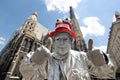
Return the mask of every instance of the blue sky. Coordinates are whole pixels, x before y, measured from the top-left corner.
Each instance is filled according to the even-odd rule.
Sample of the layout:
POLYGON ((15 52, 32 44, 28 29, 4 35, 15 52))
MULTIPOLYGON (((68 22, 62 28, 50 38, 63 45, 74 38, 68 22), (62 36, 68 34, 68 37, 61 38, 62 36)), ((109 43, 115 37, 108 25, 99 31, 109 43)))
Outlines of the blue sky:
POLYGON ((115 11, 119 11, 120 13, 120 8, 119 3, 120 5, 120 0, 1 0, 0 5, 0 51, 6 45, 13 33, 16 29, 20 28, 25 21, 33 12, 37 12, 38 14, 38 22, 50 30, 52 30, 54 29, 54 25, 56 21, 57 18, 59 18, 63 19, 67 17, 69 17, 69 6, 72 6, 73 8, 79 23, 79 24, 84 36, 84 38, 87 44, 89 38, 92 38, 94 41, 94 47, 100 48, 101 50, 105 51, 107 46, 110 28, 112 24, 113 15, 115 14, 115 11))

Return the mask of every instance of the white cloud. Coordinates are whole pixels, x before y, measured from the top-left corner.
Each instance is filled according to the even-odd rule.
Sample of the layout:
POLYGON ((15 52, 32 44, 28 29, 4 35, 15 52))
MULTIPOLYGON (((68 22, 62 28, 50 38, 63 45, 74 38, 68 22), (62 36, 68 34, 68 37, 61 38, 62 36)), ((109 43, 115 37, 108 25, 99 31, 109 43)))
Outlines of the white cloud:
POLYGON ((5 43, 5 39, 4 38, 0 36, 0 45, 6 44, 5 43))
POLYGON ((52 11, 57 10, 64 13, 69 11, 69 7, 72 6, 74 8, 76 8, 78 4, 79 3, 83 0, 45 0, 45 4, 46 6, 48 11, 52 11))
POLYGON ((106 53, 107 49, 107 46, 103 45, 102 46, 96 47, 97 46, 93 47, 96 49, 99 49, 106 53))
POLYGON ((87 26, 83 27, 82 25, 81 29, 83 33, 84 38, 87 34, 88 35, 100 36, 104 35, 105 31, 105 26, 104 26, 98 22, 99 20, 99 18, 95 17, 86 17, 85 19, 84 17, 83 23, 87 26))

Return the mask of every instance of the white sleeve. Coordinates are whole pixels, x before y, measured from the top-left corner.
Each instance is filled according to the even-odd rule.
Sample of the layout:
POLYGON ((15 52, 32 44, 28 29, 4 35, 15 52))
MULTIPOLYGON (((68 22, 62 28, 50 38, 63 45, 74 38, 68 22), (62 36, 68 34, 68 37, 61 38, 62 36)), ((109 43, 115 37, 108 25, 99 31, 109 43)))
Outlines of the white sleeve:
POLYGON ((24 57, 22 61, 21 62, 20 68, 19 68, 22 75, 25 79, 25 80, 29 79, 27 80, 30 80, 30 78, 35 71, 36 69, 37 71, 38 65, 35 64, 31 62, 30 61, 31 56, 32 56, 31 52, 29 53, 25 56, 24 57))
POLYGON ((86 60, 89 70, 90 75, 95 76, 97 78, 103 79, 101 78, 106 79, 114 79, 115 77, 115 73, 112 69, 110 65, 106 64, 105 64, 101 66, 95 66, 87 57, 86 60))
MULTIPOLYGON (((30 59, 34 53, 35 52, 31 52, 27 54, 21 62, 20 68, 19 68, 22 75, 25 80, 41 80, 40 77, 41 76, 40 73, 39 68, 41 67, 45 67, 45 65, 38 65, 30 61, 30 59)), ((45 73, 45 70, 44 71, 45 73)))
MULTIPOLYGON (((42 45, 41 47, 37 48, 37 49, 33 55, 32 53, 31 61, 35 63, 40 65, 47 61, 51 56, 51 54, 50 50, 46 47, 42 45)), ((30 54, 30 56, 31 56, 31 55, 30 54)))

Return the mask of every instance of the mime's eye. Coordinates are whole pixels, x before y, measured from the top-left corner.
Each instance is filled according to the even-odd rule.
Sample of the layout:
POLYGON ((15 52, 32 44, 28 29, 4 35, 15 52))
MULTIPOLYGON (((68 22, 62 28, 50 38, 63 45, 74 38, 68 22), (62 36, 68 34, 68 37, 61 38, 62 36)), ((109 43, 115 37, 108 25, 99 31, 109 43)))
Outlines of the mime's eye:
POLYGON ((65 38, 64 37, 64 41, 67 41, 69 39, 65 38))
POLYGON ((57 41, 58 41, 61 39, 59 38, 54 39, 57 41))
POLYGON ((55 39, 58 40, 60 39, 55 39))

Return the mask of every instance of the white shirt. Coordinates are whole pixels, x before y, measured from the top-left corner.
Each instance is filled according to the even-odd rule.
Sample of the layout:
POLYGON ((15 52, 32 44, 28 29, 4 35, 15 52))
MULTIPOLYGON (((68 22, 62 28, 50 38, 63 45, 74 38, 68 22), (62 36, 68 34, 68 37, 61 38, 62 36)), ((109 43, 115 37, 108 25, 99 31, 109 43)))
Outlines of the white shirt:
MULTIPOLYGON (((60 80, 59 75, 59 68, 60 66, 63 75, 66 79, 64 80, 85 80, 82 78, 86 77, 89 77, 88 72, 88 71, 85 61, 86 58, 82 55, 80 54, 85 52, 80 52, 72 50, 70 50, 69 54, 66 60, 62 60, 56 59, 53 55, 48 59, 50 60, 45 61, 43 64, 39 65, 38 65, 34 63, 29 63, 29 57, 28 60, 24 60, 22 61, 20 66, 20 70, 25 80, 42 80, 46 79, 51 80, 60 80)), ((53 52, 52 54, 54 54, 53 52)))
MULTIPOLYGON (((53 54, 55 53, 52 53, 52 56, 46 61, 42 64, 40 65, 38 65, 32 62, 30 62, 30 58, 31 56, 26 58, 25 57, 23 61, 22 61, 20 66, 20 70, 25 80, 42 80, 46 79, 51 80, 60 80, 59 75, 60 75, 60 71, 59 68, 61 69, 63 76, 66 79, 61 79, 64 80, 87 80, 83 78, 85 77, 89 77, 88 73, 88 71, 90 75, 94 75, 96 78, 105 79, 113 79, 115 78, 114 71, 106 64, 102 66, 97 67, 93 65, 93 63, 89 60, 88 59, 86 55, 87 54, 83 52, 79 52, 74 50, 70 50, 69 53, 68 59, 67 57, 66 60, 64 60, 56 59, 53 54), (89 66, 89 71, 88 69, 89 66)), ((30 54, 29 52, 28 55, 30 54)), ((44 60, 44 57, 43 58, 44 60)))

